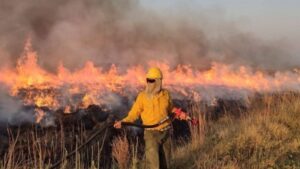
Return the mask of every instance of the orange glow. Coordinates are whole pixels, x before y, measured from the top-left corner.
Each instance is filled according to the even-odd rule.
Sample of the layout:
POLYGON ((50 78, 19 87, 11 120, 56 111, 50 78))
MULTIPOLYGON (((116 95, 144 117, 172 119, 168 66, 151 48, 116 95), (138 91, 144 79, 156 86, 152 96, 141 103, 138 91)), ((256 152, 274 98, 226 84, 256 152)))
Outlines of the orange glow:
POLYGON ((44 117, 45 116, 45 112, 42 110, 38 108, 35 109, 36 115, 35 113, 36 119, 36 123, 40 123, 44 117))
POLYGON ((67 105, 64 110, 64 113, 68 114, 71 113, 71 106, 67 105))
MULTIPOLYGON (((48 72, 38 65, 38 57, 37 53, 33 51, 29 39, 25 46, 24 53, 17 62, 16 68, 12 68, 4 67, 0 69, 0 83, 9 87, 11 96, 20 97, 25 105, 34 105, 38 107, 46 106, 54 111, 62 107, 65 113, 70 113, 72 108, 85 108, 92 104, 101 104, 102 102, 100 95, 106 92, 114 92, 125 96, 124 90, 129 88, 133 91, 136 91, 145 84, 146 69, 140 65, 130 67, 124 72, 119 72, 117 65, 112 65, 108 71, 103 71, 103 68, 95 66, 93 62, 87 61, 84 67, 72 72, 64 67, 62 63, 58 66, 56 74, 48 72)), ((188 65, 178 65, 175 69, 171 69, 167 62, 161 62, 149 61, 149 67, 156 66, 161 68, 164 74, 164 78, 163 82, 165 87, 171 90, 178 91, 182 94, 189 95, 183 88, 188 88, 195 97, 201 99, 201 95, 193 90, 194 87, 201 86, 221 86, 229 88, 242 89, 253 91, 271 91, 298 86, 300 81, 300 75, 298 71, 288 72, 277 72, 272 76, 260 71, 253 71, 251 68, 243 66, 237 67, 220 63, 212 63, 211 69, 203 71, 195 70, 188 65)), ((36 108, 37 116, 37 123, 46 114, 41 110, 36 108)))

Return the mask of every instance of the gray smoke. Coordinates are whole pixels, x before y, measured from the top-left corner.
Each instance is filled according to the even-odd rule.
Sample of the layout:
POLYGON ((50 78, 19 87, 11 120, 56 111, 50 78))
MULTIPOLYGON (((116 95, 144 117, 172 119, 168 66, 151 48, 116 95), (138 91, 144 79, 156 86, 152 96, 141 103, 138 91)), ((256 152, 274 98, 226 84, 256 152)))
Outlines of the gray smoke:
POLYGON ((10 96, 9 93, 7 93, 8 90, 1 86, 0 87, 0 124, 5 123, 13 124, 17 124, 27 122, 34 122, 35 118, 35 115, 33 111, 34 110, 30 110, 26 111, 23 106, 21 101, 17 99, 10 96))
POLYGON ((180 64, 190 64, 195 67, 203 69, 209 68, 211 61, 218 61, 226 63, 248 65, 262 69, 276 70, 289 68, 300 65, 300 61, 293 56, 282 42, 264 42, 253 35, 240 31, 237 25, 222 18, 222 13, 217 14, 213 11, 206 11, 198 7, 193 7, 192 1, 187 1, 186 7, 179 7, 171 11, 163 11, 151 10, 141 6, 138 0, 62 0, 0 0, 0 58, 3 64, 15 64, 16 60, 21 54, 26 38, 31 37, 34 49, 38 51, 40 65, 54 72, 59 62, 63 62, 68 68, 76 68, 83 65, 84 61, 91 60, 99 66, 108 66, 113 63, 123 67, 138 64, 145 64, 150 60, 166 60, 173 66, 180 64))

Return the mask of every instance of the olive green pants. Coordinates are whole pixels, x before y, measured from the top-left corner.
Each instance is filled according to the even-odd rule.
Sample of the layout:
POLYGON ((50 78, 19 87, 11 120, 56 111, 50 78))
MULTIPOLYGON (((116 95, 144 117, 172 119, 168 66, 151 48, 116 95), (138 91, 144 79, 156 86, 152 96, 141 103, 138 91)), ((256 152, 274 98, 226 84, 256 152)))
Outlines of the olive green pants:
POLYGON ((170 168, 171 154, 171 143, 170 132, 169 130, 163 131, 153 131, 145 130, 144 134, 145 146, 145 164, 144 168, 147 169, 168 169, 170 168))

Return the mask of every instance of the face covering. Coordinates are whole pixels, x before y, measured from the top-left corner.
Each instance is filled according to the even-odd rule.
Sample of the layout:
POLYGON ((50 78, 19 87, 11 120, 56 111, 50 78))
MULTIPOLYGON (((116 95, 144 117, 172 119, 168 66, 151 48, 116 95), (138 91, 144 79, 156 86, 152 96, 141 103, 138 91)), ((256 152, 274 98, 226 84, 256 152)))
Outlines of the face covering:
POLYGON ((149 98, 153 98, 153 96, 157 94, 161 91, 162 87, 162 80, 160 79, 155 79, 155 82, 154 83, 150 83, 148 82, 146 86, 146 90, 145 90, 149 98))

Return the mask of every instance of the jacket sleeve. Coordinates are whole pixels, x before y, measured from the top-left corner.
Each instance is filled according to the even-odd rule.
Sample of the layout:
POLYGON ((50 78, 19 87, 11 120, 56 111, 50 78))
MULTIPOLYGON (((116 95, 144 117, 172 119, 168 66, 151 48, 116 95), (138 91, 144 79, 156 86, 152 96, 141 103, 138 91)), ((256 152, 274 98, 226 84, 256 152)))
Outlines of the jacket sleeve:
POLYGON ((143 110, 142 98, 142 94, 140 93, 137 98, 130 111, 127 116, 128 117, 126 117, 121 121, 126 122, 133 122, 138 119, 138 118, 143 110))

